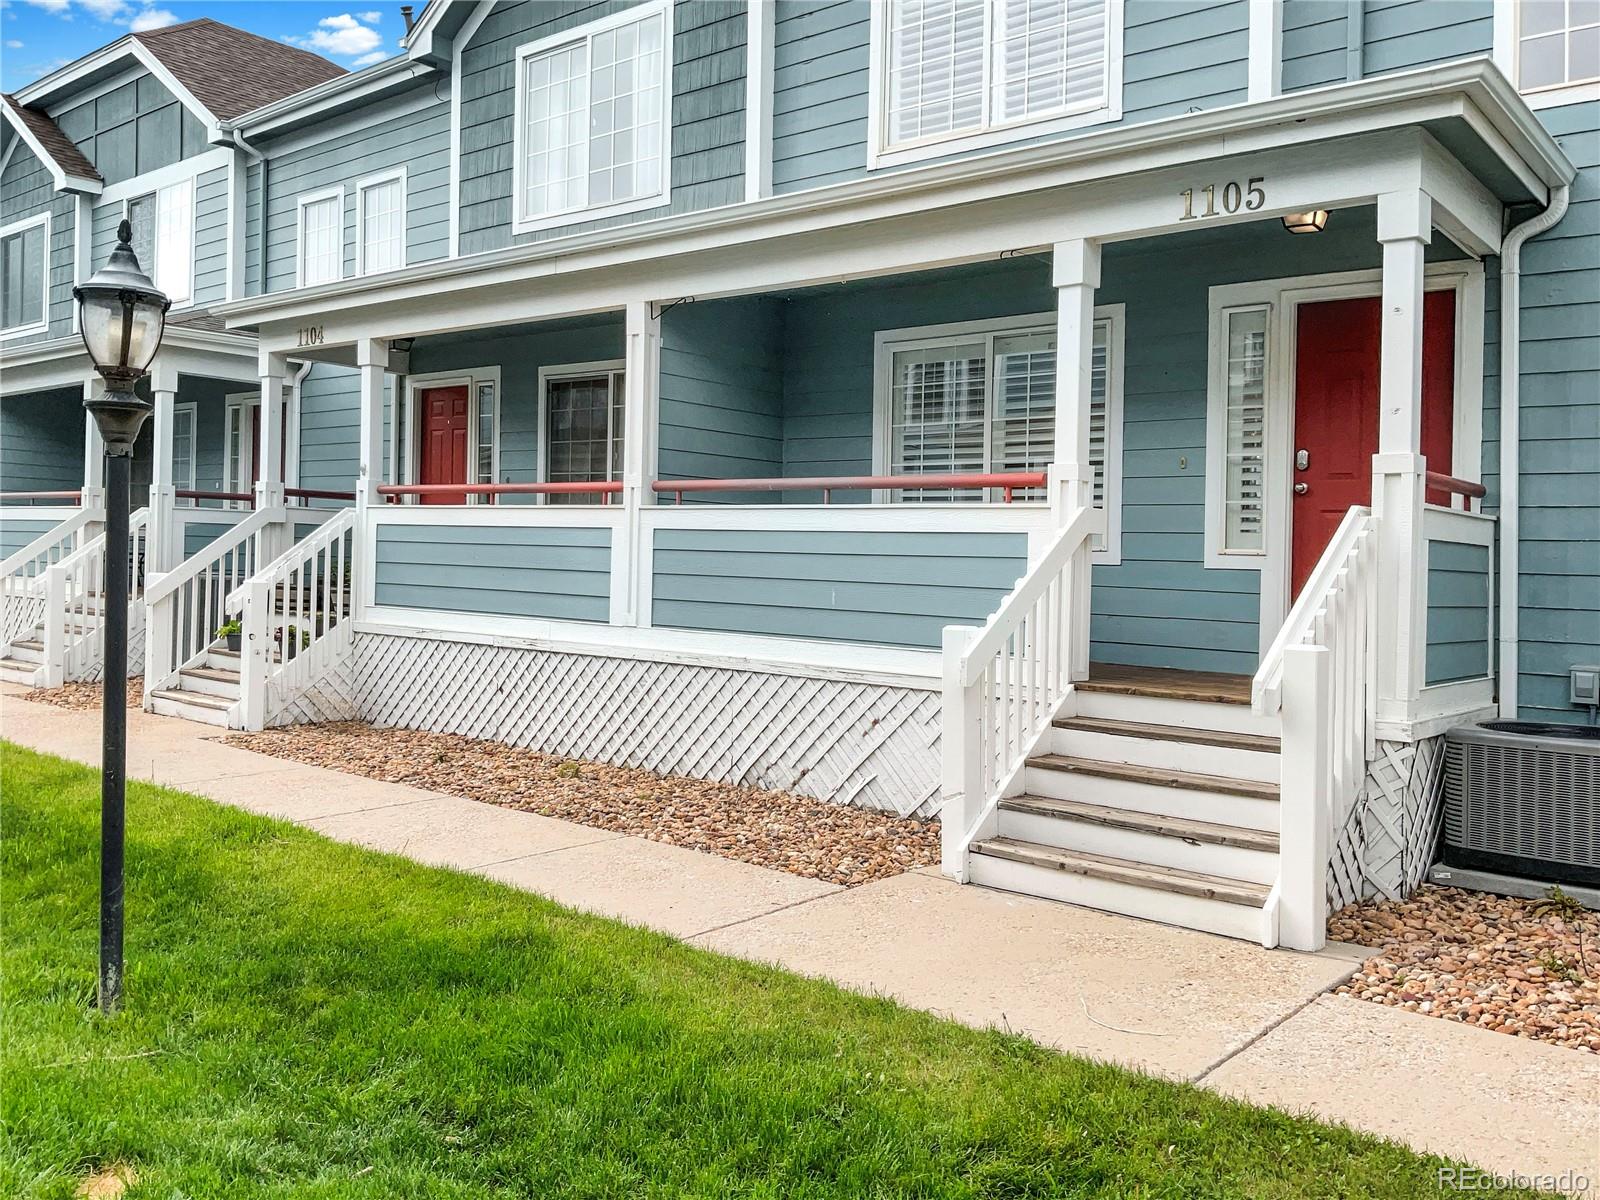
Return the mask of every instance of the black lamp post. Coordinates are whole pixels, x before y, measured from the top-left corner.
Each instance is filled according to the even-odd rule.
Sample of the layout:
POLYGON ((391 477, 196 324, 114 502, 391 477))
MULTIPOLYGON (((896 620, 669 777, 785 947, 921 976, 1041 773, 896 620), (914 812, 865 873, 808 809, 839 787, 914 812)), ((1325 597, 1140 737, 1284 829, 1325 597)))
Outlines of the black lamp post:
POLYGON ((97 996, 100 1010, 111 1013, 119 1006, 123 977, 123 950, 127 632, 131 546, 129 542, 130 467, 135 441, 153 405, 135 395, 135 383, 145 374, 160 345, 170 301, 141 269, 131 246, 132 224, 124 219, 118 229, 118 242, 105 267, 72 292, 79 305, 80 330, 90 359, 107 386, 103 395, 84 403, 95 420, 104 443, 106 534, 103 699, 100 955, 97 996))

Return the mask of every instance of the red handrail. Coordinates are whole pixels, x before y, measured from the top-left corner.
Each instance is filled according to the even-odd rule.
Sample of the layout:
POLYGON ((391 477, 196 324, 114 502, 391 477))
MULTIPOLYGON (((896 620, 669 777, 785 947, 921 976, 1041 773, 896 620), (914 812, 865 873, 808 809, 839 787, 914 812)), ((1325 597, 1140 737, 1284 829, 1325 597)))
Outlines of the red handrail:
POLYGON ((23 500, 70 500, 81 503, 82 491, 74 490, 61 490, 59 491, 18 491, 0 492, 0 501, 23 500))
POLYGON ((874 476, 780 477, 704 480, 657 480, 651 486, 656 493, 676 493, 676 502, 681 504, 685 493, 706 492, 733 492, 822 491, 825 503, 830 503, 832 491, 952 489, 1003 489, 1005 503, 1012 502, 1014 489, 1044 486, 1047 480, 1046 472, 999 472, 993 473, 911 474, 874 476))
POLYGON ((284 491, 286 496, 292 498, 342 500, 352 502, 356 500, 356 494, 352 492, 285 487, 284 491))
POLYGON ((618 481, 596 481, 592 482, 475 484, 436 484, 380 485, 375 491, 390 499, 406 496, 450 496, 481 495, 490 497, 490 502, 501 495, 601 495, 603 504, 609 502, 609 497, 622 491, 624 486, 618 481))
POLYGON ((181 499, 212 500, 247 502, 253 502, 255 496, 250 492, 235 492, 182 489, 175 489, 174 496, 181 499))
POLYGON ((1487 488, 1482 484, 1468 481, 1442 473, 1429 470, 1425 472, 1425 488, 1430 491, 1438 491, 1463 496, 1465 509, 1471 510, 1471 500, 1482 500, 1487 494, 1487 488))

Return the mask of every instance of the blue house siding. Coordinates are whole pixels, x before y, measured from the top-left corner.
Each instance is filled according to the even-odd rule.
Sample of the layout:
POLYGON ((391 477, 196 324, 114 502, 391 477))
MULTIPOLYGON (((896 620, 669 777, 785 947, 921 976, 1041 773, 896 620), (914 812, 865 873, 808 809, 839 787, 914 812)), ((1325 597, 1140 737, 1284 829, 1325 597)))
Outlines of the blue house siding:
POLYGON ((82 405, 83 394, 78 388, 7 396, 0 400, 0 491, 53 491, 79 488, 83 481, 83 471, 86 415, 82 405))
POLYGON ((228 168, 221 167, 197 176, 195 190, 194 277, 193 303, 198 306, 220 303, 227 298, 228 233, 228 168))
POLYGON ((1428 604, 1425 649, 1424 682, 1427 686, 1483 678, 1490 673, 1491 653, 1490 547, 1430 540, 1427 547, 1428 604))
POLYGON ((1493 0, 1365 0, 1363 51, 1363 72, 1368 77, 1493 52, 1493 0))
POLYGON ((5 345, 9 348, 69 335, 72 331, 72 301, 74 237, 76 208, 73 196, 54 192, 50 172, 25 145, 17 145, 0 181, 0 227, 48 212, 51 218, 46 277, 46 301, 49 329, 36 335, 6 339, 5 345))
MULTIPOLYGON (((870 60, 870 6, 855 0, 824 4, 812 0, 775 0, 773 190, 785 193, 867 175, 870 60)), ((1137 122, 1246 101, 1248 81, 1248 0, 1127 0, 1124 9, 1123 122, 1137 122)), ((1045 140, 1022 132, 1015 145, 1045 140)), ((1067 131, 1048 140, 1074 136, 1067 131)))
POLYGON ((1283 0, 1282 70, 1281 85, 1286 92, 1348 81, 1351 67, 1348 24, 1349 0, 1283 0))
POLYGON ((108 186, 195 156, 208 149, 204 126, 150 72, 142 71, 133 79, 116 89, 58 113, 55 123, 95 166, 108 186))
POLYGON ((528 528, 498 525, 444 527, 380 525, 374 569, 376 604, 508 616, 605 622, 609 617, 610 530, 606 528, 528 528))
MULTIPOLYGON (((449 197, 449 98, 414 112, 377 122, 352 133, 343 133, 282 153, 271 153, 266 166, 265 235, 266 240, 265 277, 268 292, 295 287, 298 249, 298 197, 340 186, 344 187, 344 277, 354 277, 356 259, 356 185, 365 178, 400 166, 406 167, 406 260, 411 265, 448 256, 449 197)), ((416 97, 412 92, 386 104, 403 103, 416 97)))
POLYGON ((681 530, 658 528, 654 544, 653 623, 657 626, 932 648, 939 645, 944 624, 982 624, 1026 567, 1026 535, 816 531, 681 530))
POLYGON ((55 526, 56 522, 29 520, 19 516, 25 509, 10 507, 0 507, 0 559, 21 550, 36 538, 46 533, 55 526))
POLYGON ((618 0, 591 3, 543 4, 526 1, 498 6, 476 31, 462 54, 461 77, 460 251, 465 254, 640 221, 668 214, 700 210, 741 201, 744 193, 744 115, 746 12, 742 0, 677 0, 673 7, 672 123, 671 194, 665 206, 596 221, 584 221, 523 235, 512 234, 513 121, 516 47, 576 28, 634 6, 618 0))

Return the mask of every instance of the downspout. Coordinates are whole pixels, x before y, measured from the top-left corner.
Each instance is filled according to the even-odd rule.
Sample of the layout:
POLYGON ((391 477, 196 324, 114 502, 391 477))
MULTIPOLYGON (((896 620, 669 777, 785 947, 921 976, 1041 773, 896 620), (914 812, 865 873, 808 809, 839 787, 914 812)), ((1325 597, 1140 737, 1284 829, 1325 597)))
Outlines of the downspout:
MULTIPOLYGON (((266 205, 268 162, 265 154, 247 143, 240 128, 234 127, 229 130, 234 146, 260 167, 260 197, 261 219, 260 256, 260 280, 262 292, 266 287, 266 205)), ((248 261, 247 255, 244 260, 244 272, 246 279, 240 281, 240 296, 247 295, 248 261)), ((249 198, 247 189, 245 213, 245 224, 248 225, 248 214, 249 198)), ((248 183, 248 167, 244 175, 248 183)))
POLYGON ((1568 209, 1569 184, 1552 187, 1547 209, 1512 229, 1502 244, 1500 270, 1500 416, 1499 543, 1500 547, 1499 680, 1499 710, 1503 717, 1515 719, 1518 712, 1519 656, 1520 485, 1520 254, 1525 242, 1557 225, 1568 209))
POLYGON ((1365 11, 1365 0, 1348 0, 1346 15, 1346 81, 1358 81, 1364 78, 1365 11))
MULTIPOLYGON (((314 364, 308 360, 300 363, 291 383, 292 399, 290 413, 293 417, 293 452, 289 460, 293 468, 294 486, 300 487, 302 410, 301 384, 314 364)), ((291 432, 286 422, 285 436, 291 432)))

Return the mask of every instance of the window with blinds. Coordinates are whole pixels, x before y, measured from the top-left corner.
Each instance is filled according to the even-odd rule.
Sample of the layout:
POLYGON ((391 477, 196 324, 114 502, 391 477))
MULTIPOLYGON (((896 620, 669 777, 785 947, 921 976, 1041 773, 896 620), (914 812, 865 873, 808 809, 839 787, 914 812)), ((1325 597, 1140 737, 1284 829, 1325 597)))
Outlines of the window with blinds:
POLYGON ((1108 104, 1111 0, 890 0, 886 20, 884 142, 888 148, 983 131, 994 127, 1095 110, 1108 104))
MULTIPOLYGON (((545 396, 546 474, 547 482, 598 482, 619 480, 622 470, 625 390, 624 372, 615 370, 547 379, 545 396)), ((550 503, 577 504, 601 503, 601 495, 581 494, 547 496, 550 503)))
POLYGON ((1225 398, 1225 436, 1223 469, 1224 509, 1222 548, 1223 553, 1259 554, 1264 552, 1265 490, 1264 460, 1268 314, 1265 306, 1231 310, 1226 315, 1224 380, 1225 398))
POLYGON ((341 279, 343 271, 343 192, 336 193, 300 201, 299 227, 299 286, 313 286, 341 279))
MULTIPOLYGON (((902 344, 891 352, 889 363, 889 471, 896 474, 1036 471, 1045 469, 1054 459, 1056 380, 1056 336, 1053 327, 1034 327, 902 344)), ((1091 382, 1090 461, 1094 471, 1094 503, 1101 509, 1115 503, 1116 475, 1107 466, 1120 451, 1120 407, 1112 405, 1112 339, 1110 318, 1095 322, 1091 382)), ((905 492, 905 501, 982 500, 985 495, 972 489, 905 492)), ((1044 499, 1043 489, 1019 489, 1016 499, 1044 499)))
POLYGON ((0 230, 0 329, 9 334, 44 328, 46 324, 47 259, 50 226, 48 216, 44 216, 0 230))
POLYGON ((366 274, 395 270, 405 265, 405 180, 403 175, 396 175, 360 184, 357 191, 357 224, 359 231, 358 272, 366 274))
POLYGON ((132 247, 142 267, 160 289, 178 306, 192 299, 194 220, 194 180, 187 179, 159 190, 127 201, 126 215, 133 229, 132 247))

